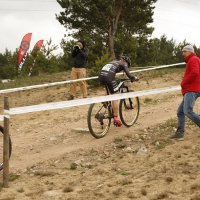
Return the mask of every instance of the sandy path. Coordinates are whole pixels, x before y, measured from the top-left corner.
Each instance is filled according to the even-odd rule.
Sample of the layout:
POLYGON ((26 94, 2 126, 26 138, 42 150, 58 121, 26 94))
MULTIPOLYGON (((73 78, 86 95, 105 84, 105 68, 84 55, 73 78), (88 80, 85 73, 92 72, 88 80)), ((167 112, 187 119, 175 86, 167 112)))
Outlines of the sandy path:
MULTIPOLYGON (((13 144, 13 151, 12 158, 10 162, 11 170, 15 170, 24 169, 33 165, 39 162, 58 157, 65 153, 72 151, 75 151, 81 148, 85 148, 95 146, 101 146, 107 143, 117 136, 122 135, 139 130, 148 128, 149 126, 153 126, 161 123, 171 118, 176 117, 176 110, 182 96, 169 94, 160 96, 159 97, 166 100, 159 102, 159 100, 155 103, 144 105, 142 105, 138 121, 133 127, 129 128, 124 127, 118 128, 112 125, 106 137, 98 140, 94 138, 88 133, 78 132, 72 130, 75 128, 87 128, 86 119, 88 106, 76 107, 63 110, 41 112, 20 116, 13 117, 11 127, 11 132, 13 144)), ((159 96, 152 96, 148 98, 157 99, 159 96)))

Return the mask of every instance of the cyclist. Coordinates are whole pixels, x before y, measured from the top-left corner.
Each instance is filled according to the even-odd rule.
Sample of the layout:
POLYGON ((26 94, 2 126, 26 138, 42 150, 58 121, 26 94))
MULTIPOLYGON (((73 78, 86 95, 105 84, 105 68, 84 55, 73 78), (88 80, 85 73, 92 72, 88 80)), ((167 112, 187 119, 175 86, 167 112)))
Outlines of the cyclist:
MULTIPOLYGON (((137 81, 140 79, 129 72, 128 67, 130 67, 131 63, 131 61, 129 57, 124 55, 122 56, 121 56, 120 60, 115 60, 107 64, 102 68, 100 73, 99 76, 99 80, 101 84, 106 86, 108 88, 109 94, 113 94, 118 92, 119 88, 115 77, 117 72, 124 71, 125 73, 131 81, 137 81)), ((119 107, 119 105, 118 100, 113 100, 112 103, 112 107, 114 115, 114 122, 117 126, 121 126, 122 124, 118 117, 119 107)))

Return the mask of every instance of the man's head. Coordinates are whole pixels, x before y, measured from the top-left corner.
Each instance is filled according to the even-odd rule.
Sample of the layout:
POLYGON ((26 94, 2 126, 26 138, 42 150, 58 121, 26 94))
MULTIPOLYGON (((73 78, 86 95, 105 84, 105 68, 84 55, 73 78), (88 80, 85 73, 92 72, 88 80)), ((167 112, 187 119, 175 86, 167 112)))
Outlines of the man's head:
POLYGON ((187 45, 183 47, 182 52, 183 57, 185 58, 191 54, 194 53, 194 49, 192 45, 187 45))
POLYGON ((126 63, 129 68, 131 64, 131 59, 127 56, 123 55, 122 57, 121 55, 121 61, 126 63))

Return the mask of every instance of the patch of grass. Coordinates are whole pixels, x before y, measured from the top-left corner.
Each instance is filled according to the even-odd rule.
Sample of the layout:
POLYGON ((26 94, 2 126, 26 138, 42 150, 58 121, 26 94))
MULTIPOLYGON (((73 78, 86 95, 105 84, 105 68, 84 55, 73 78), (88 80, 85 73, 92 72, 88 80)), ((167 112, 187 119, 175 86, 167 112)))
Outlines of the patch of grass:
POLYGON ((147 192, 145 188, 142 188, 141 190, 141 194, 144 196, 148 195, 147 194, 147 192))
POLYGON ((190 189, 194 191, 194 190, 198 190, 199 192, 200 188, 200 183, 195 183, 191 185, 190 189))
POLYGON ((166 179, 165 179, 167 183, 169 183, 173 182, 173 178, 171 177, 166 177, 166 179))
POLYGON ((132 180, 127 178, 125 178, 121 180, 120 183, 122 185, 128 185, 132 183, 132 180))
POLYGON ((116 144, 117 143, 119 143, 123 141, 123 139, 119 137, 115 137, 117 138, 114 138, 113 142, 116 144))
POLYGON ((66 193, 73 192, 73 188, 68 186, 63 189, 63 193, 66 193))
POLYGON ((122 149, 126 147, 127 147, 126 143, 122 142, 120 144, 119 142, 116 146, 117 148, 122 149))
POLYGON ((19 188, 18 187, 17 192, 22 193, 24 192, 24 189, 23 188, 19 188))
POLYGON ((135 192, 129 191, 127 195, 129 199, 136 199, 136 197, 134 193, 135 192))
POLYGON ((118 189, 113 190, 112 194, 116 196, 118 196, 122 193, 122 189, 120 188, 116 188, 118 189))
POLYGON ((151 103, 153 100, 150 98, 145 98, 144 101, 145 104, 151 103))
MULTIPOLYGON (((173 141, 169 139, 166 139, 158 142, 160 143, 156 145, 156 149, 159 150, 164 148, 168 145, 173 143, 173 141)), ((153 142, 154 144, 156 143, 154 142, 153 142)))
POLYGON ((44 177, 47 176, 53 176, 56 174, 54 172, 50 172, 46 171, 48 172, 41 171, 37 171, 33 173, 35 174, 33 175, 38 176, 44 177))
POLYGON ((165 190, 165 192, 163 192, 157 195, 157 199, 163 199, 168 198, 168 194, 165 190))
POLYGON ((123 138, 119 137, 115 137, 117 138, 114 138, 113 142, 115 143, 117 148, 124 148, 128 145, 123 141, 123 138))
POLYGON ((13 174, 11 173, 9 177, 9 181, 12 182, 16 180, 21 176, 17 174, 13 174))
POLYGON ((130 172, 126 171, 122 171, 120 174, 124 176, 126 176, 130 175, 130 172))
POLYGON ((149 98, 148 97, 144 99, 144 104, 154 104, 158 103, 158 100, 149 98))
POLYGON ((52 185, 53 187, 54 183, 55 182, 46 181, 45 184, 48 185, 52 185))
POLYGON ((77 169, 78 165, 76 163, 72 162, 70 165, 70 169, 73 170, 77 169))
POLYGON ((91 148, 89 154, 90 155, 94 155, 92 156, 97 155, 98 155, 98 151, 93 148, 91 148))
POLYGON ((172 118, 168 120, 164 123, 160 125, 160 129, 167 129, 172 128, 177 126, 177 118, 172 118))
POLYGON ((40 75, 36 76, 30 76, 32 77, 24 76, 20 76, 14 79, 16 80, 9 82, 5 84, 6 83, 0 83, 0 89, 4 89, 20 87, 32 85, 34 85, 46 83, 57 82, 66 80, 66 77, 69 76, 69 72, 59 72, 61 73, 56 73, 50 74, 44 73, 46 74, 41 73, 40 75))

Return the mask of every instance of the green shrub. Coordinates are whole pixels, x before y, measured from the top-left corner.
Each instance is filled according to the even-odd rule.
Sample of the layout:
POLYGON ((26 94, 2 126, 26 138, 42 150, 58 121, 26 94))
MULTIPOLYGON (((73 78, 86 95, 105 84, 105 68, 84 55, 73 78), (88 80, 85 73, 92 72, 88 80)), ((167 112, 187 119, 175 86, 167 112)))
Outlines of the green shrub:
MULTIPOLYGON (((109 54, 107 53, 106 53, 101 57, 100 57, 95 61, 95 65, 92 67, 89 73, 90 78, 91 77, 98 76, 103 66, 112 60, 109 54)), ((94 79, 96 80, 92 80, 87 83, 90 85, 96 86, 99 85, 99 84, 98 80, 94 79)))

